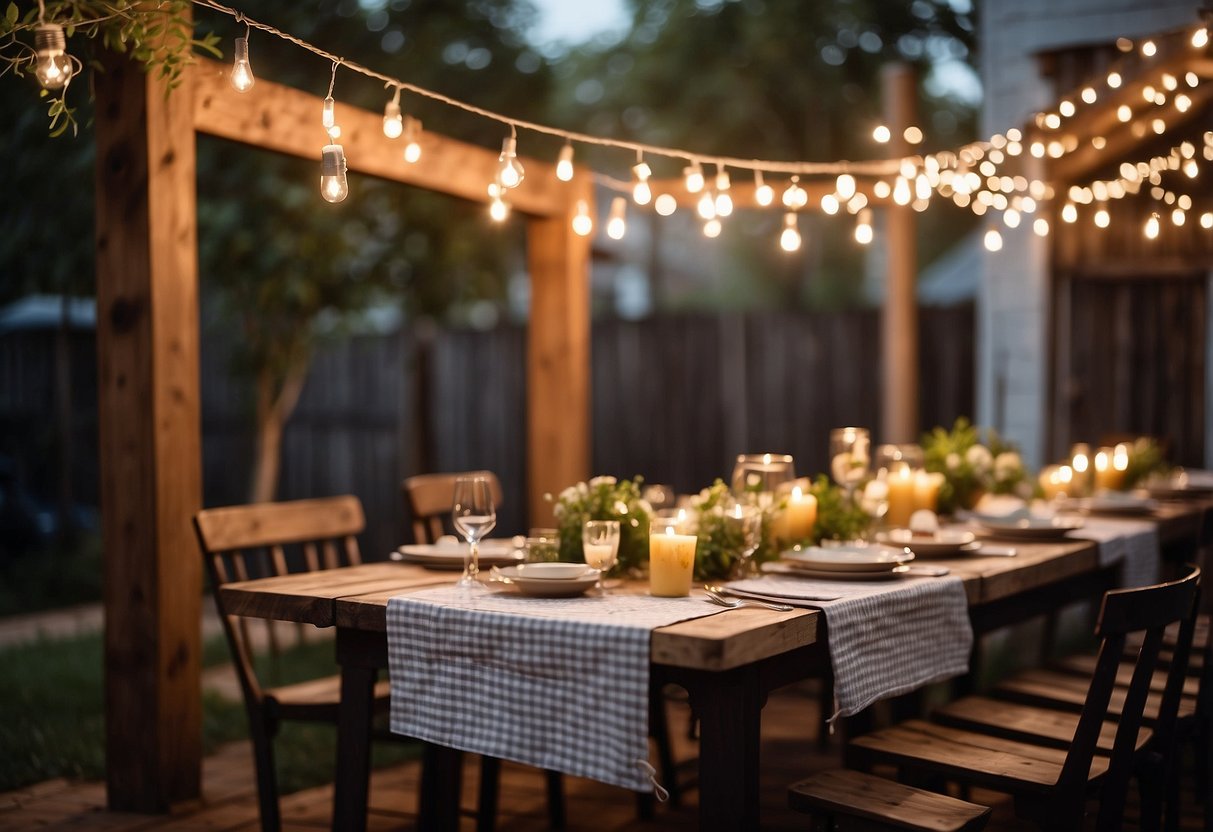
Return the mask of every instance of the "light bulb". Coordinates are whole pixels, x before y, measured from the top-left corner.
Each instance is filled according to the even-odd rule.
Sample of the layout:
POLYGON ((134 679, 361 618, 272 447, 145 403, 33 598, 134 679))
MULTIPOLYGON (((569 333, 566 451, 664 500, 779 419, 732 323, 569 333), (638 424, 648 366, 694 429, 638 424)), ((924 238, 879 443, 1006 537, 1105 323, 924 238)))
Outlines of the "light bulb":
POLYGON ((824 194, 821 199, 820 204, 822 211, 828 215, 834 215, 839 211, 840 205, 837 197, 833 194, 824 194))
POLYGON ((1114 71, 1109 73, 1106 79, 1106 82, 1109 87, 1114 89, 1120 87, 1122 83, 1122 76, 1117 72, 1114 71))
POLYGON ((1153 57, 1157 52, 1157 47, 1154 41, 1150 40, 1146 40, 1141 45, 1141 53, 1145 58, 1153 57))
POLYGON ((397 90, 396 96, 385 105, 383 120, 383 131, 385 136, 390 139, 395 139, 401 136, 403 132, 403 119, 398 99, 399 95, 399 91, 397 90))
POLYGON ((1099 228, 1107 228, 1110 224, 1110 215, 1106 207, 1102 206, 1096 210, 1093 218, 1094 224, 1099 228))
POLYGON ((348 195, 348 184, 346 172, 347 165, 342 145, 330 144, 323 147, 322 152, 321 177, 321 193, 323 198, 330 203, 338 203, 344 201, 348 195))
POLYGON ((1003 241, 1002 236, 997 228, 990 228, 985 233, 983 242, 986 249, 991 252, 996 252, 1001 250, 1003 246, 1003 241))
POLYGON ((587 236, 593 231, 593 220, 590 215, 587 201, 583 199, 577 201, 576 213, 572 221, 573 232, 582 237, 587 236))
POLYGON ((794 252, 800 249, 802 243, 802 239, 798 229, 796 215, 789 211, 784 218, 784 226, 780 238, 780 246, 786 252, 794 252))
POLYGON ((865 246, 871 243, 873 239, 872 214, 871 209, 865 208, 859 212, 854 232, 854 237, 857 243, 865 246))
POLYGON ((622 197, 615 197, 612 202, 607 224, 606 229, 607 235, 614 240, 619 240, 624 237, 626 230, 626 200, 622 197))
POLYGON ((716 215, 720 217, 727 217, 731 215, 734 207, 733 201, 729 192, 731 185, 730 177, 727 171, 722 168, 718 171, 716 178, 716 194, 714 206, 716 215))
POLYGON ((697 211, 700 217, 705 220, 709 220, 715 218, 717 214, 716 207, 716 201, 713 193, 709 190, 704 192, 697 203, 697 211))
POLYGON ((1081 97, 1084 103, 1091 104, 1095 103, 1097 99, 1097 91, 1092 87, 1088 86, 1083 89, 1081 93, 1081 97))
POLYGON ((1206 28, 1202 27, 1195 30, 1192 35, 1190 41, 1193 48, 1201 49, 1208 45, 1209 41, 1209 34, 1206 28))
POLYGON ((1021 224, 1022 216, 1020 211, 1014 208, 1008 208, 1003 213, 1003 223, 1009 228, 1017 228, 1021 224))
POLYGON ((1156 239, 1159 235, 1160 229, 1158 214, 1154 212, 1147 220, 1144 227, 1144 235, 1147 239, 1152 240, 1156 239))
POLYGON ((1063 207, 1061 213, 1061 217, 1064 222, 1071 224, 1077 221, 1077 210, 1075 205, 1068 201, 1063 207))
POLYGON ((652 192, 648 182, 651 175, 651 167, 641 159, 633 167, 633 199, 637 205, 647 205, 652 199, 652 192))
POLYGON ((661 216, 670 216, 676 212, 678 203, 676 198, 672 194, 666 193, 658 195, 654 203, 656 212, 661 216))
POLYGON ((499 223, 508 218, 510 211, 510 206, 503 200, 504 188, 498 188, 498 194, 490 201, 489 213, 492 220, 499 223))
POLYGON ((1073 116, 1075 114, 1076 110, 1075 104, 1069 100, 1063 100, 1059 106, 1059 112, 1060 116, 1068 118, 1073 116))
POLYGON ((794 175, 791 179, 789 186, 785 190, 782 195, 782 201, 785 206, 794 211, 804 207, 807 203, 808 199, 808 194, 799 184, 799 177, 794 175))
POLYGON ((887 143, 891 138, 891 131, 886 125, 878 125, 873 129, 872 136, 874 141, 881 144, 887 143))
POLYGON ((514 188, 521 184, 525 176, 524 170, 516 155, 516 139, 513 135, 503 139, 502 149, 499 159, 499 181, 503 187, 509 189, 514 188))
POLYGON ((715 238, 719 236, 722 230, 722 224, 719 219, 714 218, 705 222, 703 229, 704 235, 709 238, 715 238))
POLYGON ((1186 221, 1186 212, 1181 208, 1174 208, 1171 214, 1172 224, 1178 227, 1184 225, 1186 221))
POLYGON ((1202 228, 1207 229, 1213 229, 1213 213, 1209 212, 1205 212, 1201 214, 1199 222, 1202 228))
POLYGON ((573 157, 574 151, 573 147, 570 143, 566 142, 559 152, 556 170, 556 177, 561 181, 570 182, 574 175, 573 157))
POLYGON ((405 145, 403 156, 407 163, 415 163, 421 158, 422 150, 420 142, 422 130, 422 122, 411 116, 404 119, 403 130, 405 145))
POLYGON ((898 205, 903 206, 908 204, 911 200, 911 192, 909 182, 903 177, 898 176, 895 182, 892 194, 893 201, 898 205))
POLYGON ((335 126, 335 102, 332 96, 329 96, 324 99, 322 111, 322 125, 326 131, 331 131, 335 126))
POLYGON ((1042 217, 1036 219, 1033 224, 1033 230, 1036 235, 1042 237, 1046 237, 1049 232, 1049 225, 1048 220, 1042 217))
POLYGON ((762 207, 767 207, 773 202, 774 196, 774 192, 773 188, 764 182, 762 172, 756 170, 754 174, 755 186, 754 197, 757 204, 762 207))
POLYGON ((235 38, 233 67, 229 77, 230 82, 233 88, 240 92, 245 92, 251 88, 255 82, 248 56, 248 37, 235 38))
POLYGON ((849 174, 845 173, 840 175, 836 178, 835 187, 835 191, 840 200, 845 201, 850 199, 856 193, 856 182, 854 177, 849 174))
POLYGON ((686 190, 692 194, 700 192, 704 187, 705 181, 701 165, 696 161, 692 161, 691 164, 684 168, 683 172, 686 190))
POLYGON ((43 88, 53 90, 65 87, 71 79, 74 68, 71 59, 66 53, 66 39, 63 27, 57 24, 40 24, 35 31, 35 47, 36 57, 35 76, 43 88))

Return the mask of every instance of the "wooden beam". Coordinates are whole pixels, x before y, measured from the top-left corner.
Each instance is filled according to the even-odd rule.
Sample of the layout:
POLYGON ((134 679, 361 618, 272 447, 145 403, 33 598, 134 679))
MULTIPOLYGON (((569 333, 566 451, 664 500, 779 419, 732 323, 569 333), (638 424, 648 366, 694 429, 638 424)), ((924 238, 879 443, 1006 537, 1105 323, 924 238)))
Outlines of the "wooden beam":
POLYGON ((200 627, 202 563, 189 520, 201 507, 197 281, 195 138, 192 125, 193 87, 187 82, 170 95, 156 73, 146 73, 125 55, 106 54, 94 79, 96 99, 96 223, 99 434, 104 571, 106 698, 106 773, 109 805, 112 809, 159 812, 199 796, 201 757, 200 627))
MULTIPOLYGON (((889 203, 884 212, 886 251, 886 282, 882 321, 883 384, 881 441, 892 443, 915 442, 918 436, 918 323, 916 289, 916 265, 917 257, 914 210, 910 207, 889 203)), ((886 123, 893 134, 888 150, 892 159, 907 155, 912 151, 903 138, 904 128, 917 124, 917 87, 914 69, 907 64, 895 63, 886 66, 882 74, 882 91, 886 123)))
MULTIPOLYGON (((318 178, 320 153, 324 138, 320 122, 323 99, 315 95, 261 79, 246 93, 235 92, 228 81, 228 65, 199 58, 193 74, 196 129, 200 132, 316 161, 318 178)), ((403 143, 384 137, 381 114, 336 102, 336 115, 349 170, 478 202, 488 202, 487 187, 495 178, 499 149, 489 149, 459 141, 428 131, 423 131, 421 161, 411 164, 403 161, 403 143)), ((538 217, 563 217, 567 213, 568 187, 554 176, 554 165, 540 160, 520 157, 527 174, 522 184, 509 192, 508 201, 516 211, 538 217)))
POLYGON ((592 186, 588 177, 579 177, 571 184, 574 191, 565 215, 547 219, 533 219, 528 222, 528 259, 531 281, 531 302, 527 360, 527 433, 529 518, 532 526, 552 526, 551 506, 544 498, 545 493, 556 494, 565 487, 590 476, 590 309, 589 290, 590 238, 577 236, 570 225, 576 198, 588 200, 594 215, 592 186))

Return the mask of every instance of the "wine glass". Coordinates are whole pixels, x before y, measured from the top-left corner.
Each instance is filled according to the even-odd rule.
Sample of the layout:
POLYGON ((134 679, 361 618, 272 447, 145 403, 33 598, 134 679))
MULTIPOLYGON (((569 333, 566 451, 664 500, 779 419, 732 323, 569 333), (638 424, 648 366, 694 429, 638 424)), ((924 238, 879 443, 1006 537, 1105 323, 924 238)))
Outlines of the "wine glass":
POLYGON ((734 496, 739 500, 754 502, 763 507, 769 506, 773 499, 773 493, 779 485, 795 479, 794 464, 791 454, 744 454, 737 457, 732 476, 731 487, 734 496))
POLYGON ((836 482, 844 488, 850 499, 857 485, 867 478, 870 470, 870 434, 866 428, 845 427, 832 430, 830 434, 830 447, 831 473, 836 482))
POLYGON ((763 514, 762 509, 755 505, 735 500, 726 504, 723 508, 723 517, 725 528, 728 533, 728 539, 737 541, 739 556, 733 567, 733 577, 736 579, 748 577, 753 573, 752 557, 760 543, 763 514))
POLYGON ((496 523, 495 506, 491 487, 487 478, 482 476, 457 477, 455 483, 452 516, 454 528, 468 541, 469 549, 465 557, 464 570, 456 586, 468 589, 479 587, 478 579, 479 569, 478 561, 480 540, 494 528, 496 523))
POLYGON ((620 539, 620 522, 616 520, 591 520, 584 523, 582 536, 584 557, 586 564, 600 571, 596 587, 601 592, 606 592, 602 575, 616 564, 620 539))

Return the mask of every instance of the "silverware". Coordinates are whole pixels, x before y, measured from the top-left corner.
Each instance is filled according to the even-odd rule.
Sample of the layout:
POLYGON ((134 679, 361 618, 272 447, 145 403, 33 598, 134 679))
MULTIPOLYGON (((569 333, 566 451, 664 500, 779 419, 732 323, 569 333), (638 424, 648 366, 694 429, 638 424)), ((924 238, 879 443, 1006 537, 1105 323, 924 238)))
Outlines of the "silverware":
POLYGON ((766 601, 759 599, 726 595, 727 590, 714 586, 705 586, 704 589, 709 601, 728 608, 735 608, 745 606, 758 606, 776 611, 787 612, 795 609, 791 605, 766 601))

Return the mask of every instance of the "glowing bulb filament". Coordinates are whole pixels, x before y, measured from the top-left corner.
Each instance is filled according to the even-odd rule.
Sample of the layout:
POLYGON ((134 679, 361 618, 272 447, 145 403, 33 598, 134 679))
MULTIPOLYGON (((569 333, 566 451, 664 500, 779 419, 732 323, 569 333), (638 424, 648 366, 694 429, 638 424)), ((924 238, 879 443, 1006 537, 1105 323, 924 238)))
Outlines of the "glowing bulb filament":
POLYGON ((633 168, 633 199, 637 205, 647 205, 652 199, 652 192, 648 180, 651 176, 651 167, 641 159, 633 168))
POLYGON ((573 232, 582 237, 588 236, 593 231, 593 219, 590 214, 588 204, 586 200, 582 199, 577 201, 576 213, 572 221, 573 232))
POLYGON ((788 208, 794 211, 804 207, 807 203, 808 199, 808 194, 799 184, 799 177, 794 175, 787 189, 783 192, 782 199, 783 204, 788 208))
POLYGON ((404 119, 403 128, 403 133, 405 145, 403 156, 406 162, 412 164, 417 162, 421 158, 422 152, 421 141, 422 125, 421 121, 409 115, 404 119))
POLYGON ((871 209, 865 208, 858 213, 857 222, 854 232, 854 237, 857 243, 865 246, 871 243, 874 235, 872 224, 872 213, 871 209))
POLYGON ((780 247, 786 252, 795 252, 801 248, 802 240, 797 224, 797 219, 795 213, 787 212, 784 218, 784 227, 781 233, 780 240, 780 247))
POLYGON ((240 92, 245 92, 251 88, 255 82, 248 56, 248 42, 247 37, 235 38, 233 67, 229 79, 233 88, 240 92))
POLYGON ((1156 239, 1159 235, 1160 229, 1160 224, 1158 215, 1154 212, 1148 219, 1145 224, 1144 230, 1144 234, 1147 239, 1152 240, 1156 239))
POLYGON ((705 181, 701 165, 696 161, 692 161, 691 164, 684 168, 683 172, 686 190, 692 194, 699 193, 704 187, 705 181))
POLYGON ((614 240, 619 240, 624 237, 626 230, 626 200, 622 197, 615 197, 612 202, 607 224, 606 229, 607 235, 614 240))
MULTIPOLYGON (((731 186, 729 174, 722 168, 717 172, 716 181, 715 214, 720 217, 727 217, 731 215, 734 205, 729 190, 731 186)), ((708 236, 717 236, 715 233, 708 236)))
POLYGON ((567 182, 572 180, 574 173, 573 156, 575 152, 571 143, 566 143, 561 149, 558 158, 556 169, 556 175, 559 180, 567 182))
POLYGON ((511 189, 520 185, 525 176, 524 170, 516 155, 516 138, 512 135, 503 139, 502 149, 499 159, 499 170, 498 177, 501 186, 507 189, 511 189))
POLYGON ((66 53, 66 39, 63 27, 57 24, 39 24, 35 31, 35 76, 43 88, 50 90, 61 89, 69 83, 74 71, 72 60, 66 53))
POLYGON ((755 171, 754 177, 755 181, 755 190, 754 195, 756 203, 762 207, 766 207, 772 204, 774 197, 774 189, 763 181, 763 175, 761 171, 755 171))
POLYGON ((348 184, 346 172, 347 166, 342 145, 328 144, 322 150, 321 177, 321 193, 323 198, 330 203, 338 203, 344 201, 348 195, 348 184))

